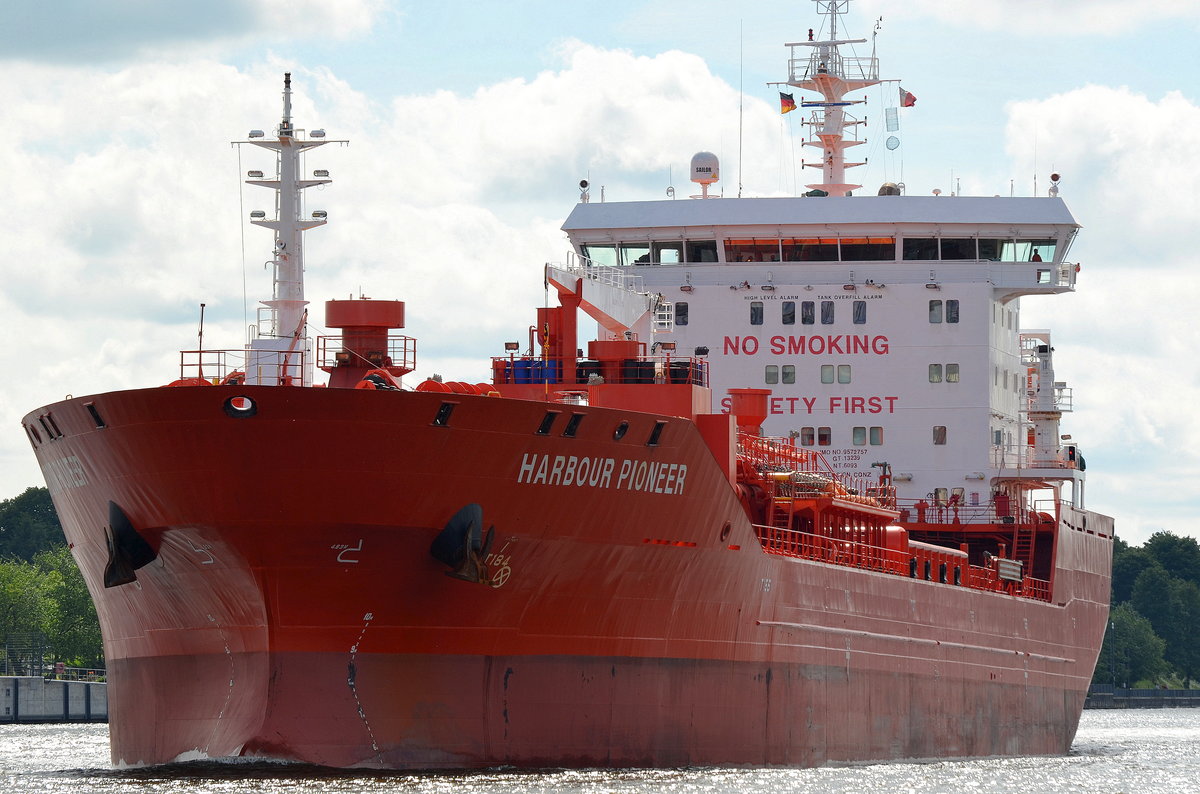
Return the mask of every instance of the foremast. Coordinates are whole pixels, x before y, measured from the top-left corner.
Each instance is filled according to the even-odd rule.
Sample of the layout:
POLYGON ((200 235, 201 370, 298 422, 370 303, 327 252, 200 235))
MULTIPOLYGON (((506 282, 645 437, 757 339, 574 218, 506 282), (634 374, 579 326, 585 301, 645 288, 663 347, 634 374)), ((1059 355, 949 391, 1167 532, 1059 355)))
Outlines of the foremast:
POLYGON ((805 167, 822 168, 822 181, 805 187, 823 191, 831 196, 845 196, 862 185, 846 182, 845 170, 866 162, 845 162, 846 149, 866 142, 846 137, 846 128, 866 123, 846 113, 846 108, 864 100, 847 100, 845 95, 879 83, 878 61, 873 52, 870 57, 843 56, 840 49, 844 45, 865 43, 866 39, 838 39, 838 18, 847 12, 850 0, 814 0, 820 13, 829 17, 829 39, 816 41, 810 28, 808 41, 785 43, 790 49, 788 86, 820 94, 821 101, 803 103, 802 107, 815 109, 810 119, 805 122, 811 127, 817 140, 806 141, 804 145, 822 149, 823 154, 821 163, 805 163, 805 167))
POLYGON ((314 186, 332 183, 326 170, 315 171, 311 178, 304 178, 302 155, 309 150, 335 141, 324 140, 324 130, 313 130, 304 138, 305 131, 294 127, 291 104, 291 73, 284 73, 282 120, 275 131, 276 140, 266 140, 262 130, 251 130, 247 143, 273 151, 277 158, 275 179, 268 179, 259 171, 250 171, 246 183, 273 189, 276 194, 274 219, 267 219, 262 211, 251 212, 251 224, 274 230, 273 256, 268 262, 273 268, 273 299, 261 302, 268 310, 265 317, 251 328, 246 367, 247 383, 293 384, 312 385, 313 359, 306 332, 307 314, 304 286, 303 232, 327 223, 323 210, 303 218, 301 191, 314 186))

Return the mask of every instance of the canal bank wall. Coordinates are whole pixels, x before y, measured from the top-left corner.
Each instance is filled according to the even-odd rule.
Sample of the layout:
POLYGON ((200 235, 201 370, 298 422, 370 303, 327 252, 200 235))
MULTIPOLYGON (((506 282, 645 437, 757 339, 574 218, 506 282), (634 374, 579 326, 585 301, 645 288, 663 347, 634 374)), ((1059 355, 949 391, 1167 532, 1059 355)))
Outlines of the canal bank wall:
POLYGON ((107 686, 106 682, 55 680, 47 680, 39 676, 0 676, 0 722, 15 723, 106 722, 108 717, 107 686))

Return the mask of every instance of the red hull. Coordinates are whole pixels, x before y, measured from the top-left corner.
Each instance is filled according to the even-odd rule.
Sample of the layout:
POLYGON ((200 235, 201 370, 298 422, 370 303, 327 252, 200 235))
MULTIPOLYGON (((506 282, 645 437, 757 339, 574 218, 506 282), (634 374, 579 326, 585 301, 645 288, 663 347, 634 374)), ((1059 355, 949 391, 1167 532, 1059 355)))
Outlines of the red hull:
POLYGON ((98 605, 109 663, 113 761, 149 765, 199 755, 262 755, 338 766, 427 767, 798 764, 913 757, 1062 753, 1072 740, 1106 623, 1111 545, 1108 519, 1071 511, 1057 534, 1051 603, 764 553, 724 471, 691 421, 634 412, 461 395, 329 389, 197 387, 118 392, 51 405, 25 418, 28 426, 49 411, 59 432, 34 444, 71 544, 98 605), (429 553, 430 543, 454 513, 467 503, 482 505, 485 524, 495 525, 492 568, 508 572, 495 588, 453 579, 429 553), (108 502, 118 505, 158 554, 133 583, 104 588, 108 502), (575 437, 563 438, 563 416, 547 436, 536 433, 548 409, 585 414, 575 437), (222 406, 233 394, 253 397, 254 416, 227 415, 222 406), (445 401, 457 404, 444 427, 433 424, 445 401), (658 476, 621 479, 644 462, 658 476), (655 447, 645 443, 660 420, 669 422, 655 447), (619 441, 612 431, 624 420, 630 429, 619 441))

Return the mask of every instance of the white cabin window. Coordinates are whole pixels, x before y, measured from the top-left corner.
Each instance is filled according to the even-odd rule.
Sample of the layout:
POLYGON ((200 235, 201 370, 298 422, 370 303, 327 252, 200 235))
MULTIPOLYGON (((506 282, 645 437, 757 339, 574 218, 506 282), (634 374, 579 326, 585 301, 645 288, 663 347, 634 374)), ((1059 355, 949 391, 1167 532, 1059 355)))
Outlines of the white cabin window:
POLYGON ((852 428, 852 444, 856 446, 862 446, 867 444, 867 428, 864 426, 857 426, 852 428))
POLYGON ((932 435, 933 445, 946 445, 947 431, 946 426, 934 426, 932 435))
POLYGON ((805 325, 810 325, 815 324, 815 301, 803 301, 801 304, 801 323, 805 325))
POLYGON ((796 369, 794 365, 783 365, 781 369, 781 379, 783 384, 794 384, 796 381, 796 369))
POLYGON ((804 446, 813 446, 815 443, 815 428, 811 426, 801 427, 799 436, 801 445, 804 446))
POLYGON ((765 384, 777 384, 779 381, 779 365, 766 365, 765 370, 765 384))
POLYGON ((959 300, 955 299, 950 299, 945 301, 946 317, 946 323, 959 323, 959 300))
POLYGON ((835 312, 833 301, 821 301, 821 324, 833 324, 835 312))
POLYGON ((827 446, 831 445, 831 427, 817 427, 817 446, 827 446))
POLYGON ((943 320, 943 304, 941 300, 930 300, 928 304, 929 310, 929 323, 941 323, 943 320))
POLYGON ((945 380, 949 383, 955 383, 959 382, 960 376, 960 365, 957 363, 947 363, 945 366, 945 380))
POLYGON ((821 365, 820 373, 821 383, 824 384, 830 384, 834 383, 835 373, 835 369, 833 365, 821 365))
POLYGON ((851 365, 845 364, 837 366, 837 379, 839 384, 847 384, 851 383, 851 365))
POLYGON ((674 324, 678 326, 684 326, 688 325, 689 315, 689 309, 688 304, 685 300, 684 302, 675 302, 674 307, 675 315, 674 324))
POLYGON ((928 379, 930 383, 941 383, 943 378, 942 371, 942 364, 932 363, 928 365, 928 379))
POLYGON ((853 324, 866 324, 867 308, 866 301, 860 300, 853 301, 853 324))
POLYGON ((750 305, 750 325, 762 325, 764 320, 764 305, 762 301, 752 301, 750 305))
POLYGON ((781 320, 783 325, 794 325, 796 318, 796 305, 795 301, 783 301, 781 304, 781 320))
POLYGON ((882 426, 873 426, 869 428, 869 443, 872 445, 883 445, 884 430, 882 426))

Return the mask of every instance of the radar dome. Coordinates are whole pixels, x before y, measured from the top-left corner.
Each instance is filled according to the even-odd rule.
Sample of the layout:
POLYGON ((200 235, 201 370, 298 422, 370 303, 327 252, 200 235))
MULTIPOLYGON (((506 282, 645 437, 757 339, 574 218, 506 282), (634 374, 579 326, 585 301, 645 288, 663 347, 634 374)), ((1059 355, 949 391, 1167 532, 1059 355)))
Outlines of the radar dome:
POLYGON ((890 182, 886 182, 881 185, 878 191, 877 195, 882 196, 896 196, 901 195, 901 190, 897 184, 890 182))
POLYGON ((691 157, 691 181, 703 185, 710 185, 716 183, 719 179, 719 162, 717 156, 710 152, 700 152, 691 157))

